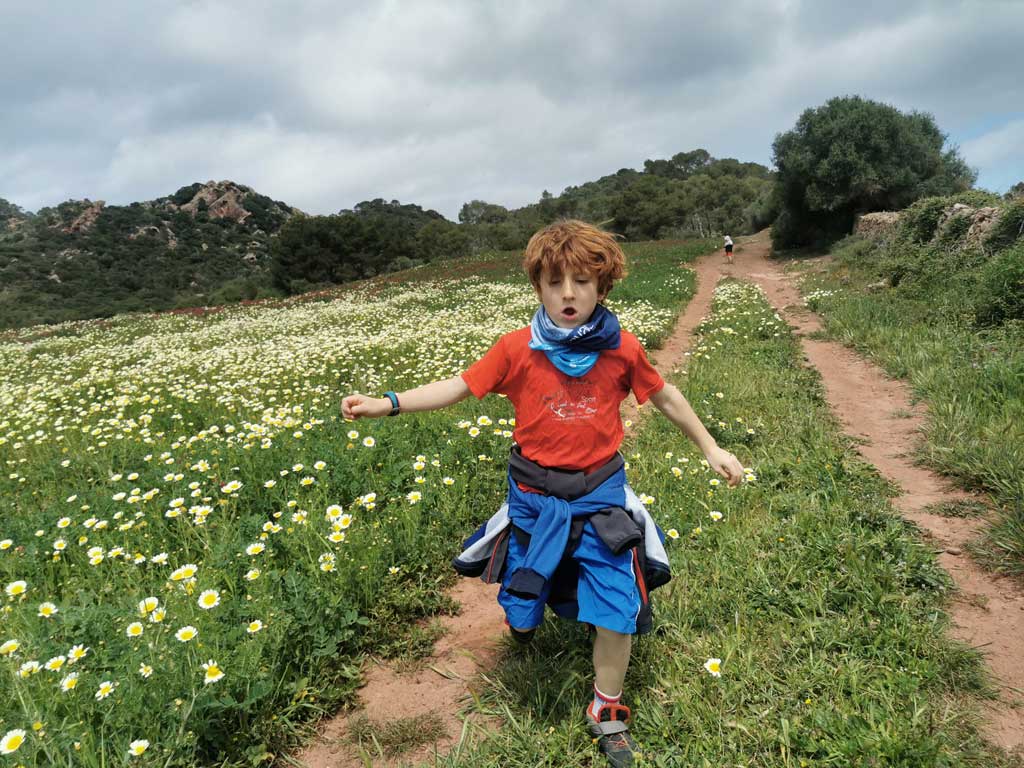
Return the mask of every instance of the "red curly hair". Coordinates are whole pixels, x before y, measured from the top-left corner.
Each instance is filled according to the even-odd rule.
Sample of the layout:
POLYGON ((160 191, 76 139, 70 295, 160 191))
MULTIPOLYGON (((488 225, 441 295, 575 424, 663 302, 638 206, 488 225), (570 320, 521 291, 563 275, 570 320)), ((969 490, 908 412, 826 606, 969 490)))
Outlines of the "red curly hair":
POLYGON ((525 250, 523 266, 532 285, 539 291, 541 274, 545 268, 554 276, 559 276, 568 270, 576 274, 592 275, 597 278, 599 294, 603 297, 608 294, 616 281, 625 277, 627 273, 624 254, 613 235, 594 226, 578 220, 566 219, 554 223, 535 233, 531 238, 525 250))

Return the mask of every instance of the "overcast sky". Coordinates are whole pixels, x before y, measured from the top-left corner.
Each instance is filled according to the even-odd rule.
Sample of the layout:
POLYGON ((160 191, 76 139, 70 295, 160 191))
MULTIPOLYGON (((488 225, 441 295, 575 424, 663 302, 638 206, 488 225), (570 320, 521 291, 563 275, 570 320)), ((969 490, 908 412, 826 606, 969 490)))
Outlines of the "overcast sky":
POLYGON ((641 168, 644 160, 704 146, 714 155, 770 164, 773 136, 792 127, 801 112, 834 96, 856 94, 909 110, 929 111, 979 174, 978 185, 1001 192, 1024 177, 1024 2, 762 0, 665 2, 348 2, 329 0, 278 2, 0 0, 0 196, 30 210, 84 196, 118 204, 164 196, 193 181, 231 179, 312 213, 331 213, 376 196, 434 208, 454 220, 462 203, 475 198, 516 207, 624 167, 641 168))

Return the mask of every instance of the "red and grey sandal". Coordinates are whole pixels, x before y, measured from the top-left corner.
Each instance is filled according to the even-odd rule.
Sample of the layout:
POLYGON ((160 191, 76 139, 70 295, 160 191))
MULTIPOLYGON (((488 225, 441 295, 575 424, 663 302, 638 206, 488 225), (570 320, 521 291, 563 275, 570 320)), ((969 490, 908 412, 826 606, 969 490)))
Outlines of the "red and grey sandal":
POLYGON ((631 716, 630 708, 618 703, 606 703, 600 708, 597 721, 588 711, 587 715, 590 733, 596 738, 599 749, 606 757, 611 768, 624 768, 634 765, 634 751, 635 745, 629 734, 628 722, 631 716))

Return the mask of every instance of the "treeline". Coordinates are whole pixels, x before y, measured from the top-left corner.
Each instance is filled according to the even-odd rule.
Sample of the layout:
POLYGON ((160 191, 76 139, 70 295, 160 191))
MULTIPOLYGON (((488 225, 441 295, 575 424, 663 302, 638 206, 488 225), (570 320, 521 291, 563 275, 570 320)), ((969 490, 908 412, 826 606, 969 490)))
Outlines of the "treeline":
POLYGON ((433 210, 425 210, 417 205, 375 199, 330 216, 297 216, 286 224, 272 243, 271 272, 274 286, 287 294, 302 293, 320 285, 341 283, 408 268, 441 259, 468 255, 471 242, 466 231, 433 210))
POLYGON ((474 247, 508 249, 522 247, 533 232, 558 218, 578 218, 600 224, 629 240, 640 240, 695 236, 729 232, 740 233, 753 231, 770 222, 763 210, 770 194, 772 173, 766 167, 733 159, 716 159, 703 149, 679 153, 668 159, 645 160, 643 171, 625 169, 579 186, 570 186, 556 197, 545 191, 538 202, 514 211, 479 200, 465 204, 459 214, 460 223, 468 226, 474 247))
POLYGON ((88 201, 69 201, 33 214, 0 199, 0 328, 109 316, 123 312, 163 310, 288 295, 489 250, 521 249, 535 231, 558 218, 573 217, 595 222, 630 240, 673 238, 754 231, 770 222, 771 172, 762 165, 712 157, 706 150, 698 149, 663 159, 646 159, 642 170, 626 169, 553 195, 545 190, 536 202, 515 210, 477 199, 464 204, 457 223, 419 205, 375 199, 328 216, 308 216, 234 182, 190 184, 161 199, 124 206, 106 206, 88 201))
POLYGON ((283 227, 272 246, 274 287, 290 294, 308 291, 312 287, 343 282, 484 251, 521 249, 536 230, 560 218, 573 217, 597 223, 630 240, 639 240, 752 232, 770 223, 771 172, 764 166, 731 159, 715 159, 705 150, 699 149, 664 159, 646 160, 642 171, 624 169, 593 182, 567 188, 558 197, 544 191, 537 202, 515 210, 477 199, 462 205, 457 226, 434 211, 395 201, 372 200, 331 216, 295 217, 283 227))
POLYGON ((642 170, 624 169, 553 195, 545 190, 535 202, 514 210, 480 199, 463 204, 456 223, 418 205, 375 199, 330 216, 309 216, 233 182, 191 184, 160 200, 123 206, 97 207, 87 201, 71 201, 33 214, 0 199, 0 328, 105 316, 133 310, 156 310, 287 295, 488 250, 521 249, 536 230, 560 218, 573 217, 593 222, 631 241, 751 233, 771 224, 775 248, 823 246, 848 234, 858 215, 879 210, 899 210, 923 198, 953 194, 971 189, 976 176, 928 114, 908 113, 856 96, 832 99, 803 113, 792 130, 777 135, 773 147, 774 172, 758 164, 714 157, 702 148, 644 161, 642 170))

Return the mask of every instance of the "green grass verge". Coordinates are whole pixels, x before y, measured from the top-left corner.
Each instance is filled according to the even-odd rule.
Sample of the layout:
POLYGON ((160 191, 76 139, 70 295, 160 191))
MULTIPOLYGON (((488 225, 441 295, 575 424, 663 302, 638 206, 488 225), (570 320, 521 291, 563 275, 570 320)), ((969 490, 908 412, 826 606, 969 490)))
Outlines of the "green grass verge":
POLYGON ((998 512, 995 524, 986 532, 985 560, 996 570, 1024 575, 1024 324, 1013 322, 987 329, 975 326, 969 311, 969 295, 942 277, 948 269, 896 290, 879 283, 869 243, 851 239, 836 249, 836 264, 827 273, 809 275, 802 288, 811 306, 824 317, 826 336, 855 348, 882 366, 892 376, 906 379, 916 395, 927 403, 929 412, 918 456, 929 466, 957 480, 964 487, 987 493, 998 512))

